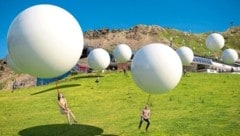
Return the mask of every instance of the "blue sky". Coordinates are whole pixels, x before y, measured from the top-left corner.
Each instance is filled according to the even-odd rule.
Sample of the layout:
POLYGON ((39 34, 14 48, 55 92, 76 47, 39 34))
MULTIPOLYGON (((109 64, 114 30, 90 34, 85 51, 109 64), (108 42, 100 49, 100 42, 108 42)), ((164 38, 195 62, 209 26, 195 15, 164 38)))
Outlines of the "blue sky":
POLYGON ((31 6, 39 4, 53 4, 61 7, 69 11, 78 21, 84 31, 103 28, 121 28, 119 29, 129 28, 138 24, 155 25, 178 29, 184 31, 190 31, 194 33, 199 33, 212 31, 221 32, 226 30, 232 21, 234 26, 240 26, 240 0, 0 0, 0 58, 4 58, 7 53, 7 46, 6 41, 8 29, 13 19, 23 10, 31 6))

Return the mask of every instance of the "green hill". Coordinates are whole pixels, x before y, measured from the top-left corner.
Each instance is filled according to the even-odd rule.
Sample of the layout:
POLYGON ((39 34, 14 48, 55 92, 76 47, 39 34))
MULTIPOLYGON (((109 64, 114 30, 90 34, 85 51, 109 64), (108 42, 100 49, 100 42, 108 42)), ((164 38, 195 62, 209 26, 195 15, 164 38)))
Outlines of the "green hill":
POLYGON ((130 73, 128 77, 119 72, 102 73, 99 86, 95 84, 96 75, 92 74, 82 74, 71 76, 64 80, 58 82, 58 89, 63 92, 68 101, 70 107, 78 120, 78 124, 66 125, 66 117, 60 114, 57 104, 57 92, 54 84, 17 90, 13 94, 9 91, 0 91, 0 136, 7 136, 19 135, 24 136, 33 136, 37 135, 42 136, 46 135, 53 136, 92 136, 96 135, 109 136, 121 135, 122 136, 136 136, 141 135, 145 136, 178 135, 221 135, 236 136, 240 134, 240 96, 239 81, 240 75, 236 74, 213 74, 191 73, 187 76, 182 77, 181 81, 176 88, 168 93, 160 95, 151 95, 150 99, 151 117, 151 124, 148 132, 144 132, 145 122, 142 129, 138 131, 138 125, 140 117, 140 112, 147 100, 148 94, 140 90, 134 83, 130 73))

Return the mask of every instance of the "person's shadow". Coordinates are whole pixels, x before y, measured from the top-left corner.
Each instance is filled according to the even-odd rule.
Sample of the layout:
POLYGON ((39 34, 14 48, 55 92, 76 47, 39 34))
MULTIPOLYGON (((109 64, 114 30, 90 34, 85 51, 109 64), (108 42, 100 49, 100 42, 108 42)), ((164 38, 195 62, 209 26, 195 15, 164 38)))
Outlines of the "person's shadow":
MULTIPOLYGON (((71 125, 65 124, 50 124, 48 125, 36 126, 24 129, 18 132, 19 135, 22 136, 91 136, 102 135, 103 129, 98 127, 88 125, 80 124, 75 124, 71 125)), ((115 135, 109 134, 111 135, 106 135, 109 136, 117 136, 115 135)), ((105 134, 103 134, 104 135, 106 136, 105 134)))

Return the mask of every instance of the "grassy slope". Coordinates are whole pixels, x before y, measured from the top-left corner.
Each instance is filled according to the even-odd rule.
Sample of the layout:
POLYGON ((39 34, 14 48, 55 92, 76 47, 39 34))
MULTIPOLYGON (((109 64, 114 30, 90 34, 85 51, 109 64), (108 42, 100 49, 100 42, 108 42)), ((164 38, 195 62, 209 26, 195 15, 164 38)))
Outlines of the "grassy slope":
POLYGON ((212 52, 207 49, 205 44, 205 40, 209 34, 210 33, 198 34, 188 34, 190 33, 184 34, 184 32, 172 29, 165 29, 168 31, 163 31, 161 36, 160 34, 159 37, 169 37, 173 36, 173 43, 176 49, 177 48, 183 46, 183 45, 188 47, 192 49, 195 54, 210 57, 215 56, 219 56, 221 53, 221 51, 212 52))
POLYGON ((79 123, 71 126, 65 124, 66 122, 65 116, 60 114, 56 101, 56 93, 55 84, 16 91, 12 93, 8 91, 0 91, 0 136, 19 135, 25 136, 34 135, 59 135, 90 135, 127 135, 131 136, 136 135, 240 135, 240 98, 239 79, 240 75, 226 74, 201 74, 191 73, 187 76, 183 77, 181 81, 175 89, 168 93, 160 95, 151 95, 150 99, 151 111, 151 125, 147 134, 144 130, 145 122, 141 130, 137 129, 139 121, 140 110, 147 101, 148 95, 140 90, 134 83, 130 74, 128 78, 121 73, 105 73, 100 79, 100 84, 96 86, 94 75, 79 75, 73 76, 59 83, 60 90, 64 93, 72 110, 78 118, 79 123))
POLYGON ((237 50, 239 53, 240 48, 239 44, 240 40, 240 27, 238 26, 239 27, 234 27, 230 28, 224 32, 220 32, 218 33, 222 34, 225 40, 225 44, 222 50, 219 50, 214 52, 207 49, 205 44, 205 40, 210 33, 211 32, 199 34, 190 34, 185 35, 184 32, 173 29, 168 29, 166 28, 167 31, 163 31, 159 33, 159 37, 163 37, 169 39, 170 36, 173 36, 173 44, 178 47, 180 47, 184 45, 192 49, 195 54, 204 56, 209 57, 221 57, 221 54, 223 50, 230 48, 237 50), (184 44, 183 42, 184 39, 184 44))

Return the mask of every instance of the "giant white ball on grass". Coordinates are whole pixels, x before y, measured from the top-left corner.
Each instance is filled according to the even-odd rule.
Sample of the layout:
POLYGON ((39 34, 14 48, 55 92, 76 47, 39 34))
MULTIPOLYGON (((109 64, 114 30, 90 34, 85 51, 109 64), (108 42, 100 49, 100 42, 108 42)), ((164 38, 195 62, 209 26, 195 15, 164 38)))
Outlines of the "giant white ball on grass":
POLYGON ((224 62, 228 64, 232 64, 236 62, 238 59, 238 53, 233 49, 225 49, 222 53, 221 57, 223 61, 224 62))
POLYGON ((126 62, 130 60, 132 55, 132 51, 130 47, 128 45, 124 44, 120 44, 118 45, 117 45, 113 51, 113 56, 116 58, 117 62, 124 63, 122 62, 126 62))
POLYGON ((103 70, 107 68, 109 66, 110 62, 110 58, 109 53, 105 50, 101 48, 95 48, 97 49, 93 49, 89 54, 87 58, 88 64, 89 66, 95 70, 103 70))
POLYGON ((206 39, 206 45, 208 49, 212 51, 216 51, 222 49, 224 47, 225 41, 222 35, 218 33, 213 33, 209 35, 206 39))
POLYGON ((188 47, 185 46, 178 48, 176 51, 180 58, 182 62, 182 64, 185 66, 189 66, 193 61, 194 55, 193 51, 188 47))
POLYGON ((49 78, 56 77, 65 73, 75 66, 79 59, 82 53, 83 45, 83 34, 80 26, 75 18, 67 11, 57 6, 45 4, 41 4, 30 7, 26 9, 16 16, 11 25, 9 29, 7 38, 9 54, 16 65, 24 72, 36 77, 45 78, 49 78))
POLYGON ((151 94, 158 94, 165 93, 174 88, 179 82, 181 78, 182 74, 182 64, 181 60, 178 55, 173 49, 168 46, 164 44, 158 43, 153 43, 145 46, 138 51, 137 52, 132 61, 131 68, 132 75, 134 80, 138 87, 139 87, 144 91, 151 94))

